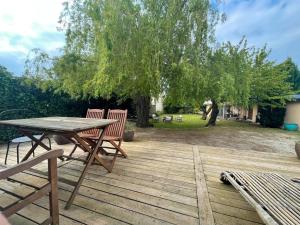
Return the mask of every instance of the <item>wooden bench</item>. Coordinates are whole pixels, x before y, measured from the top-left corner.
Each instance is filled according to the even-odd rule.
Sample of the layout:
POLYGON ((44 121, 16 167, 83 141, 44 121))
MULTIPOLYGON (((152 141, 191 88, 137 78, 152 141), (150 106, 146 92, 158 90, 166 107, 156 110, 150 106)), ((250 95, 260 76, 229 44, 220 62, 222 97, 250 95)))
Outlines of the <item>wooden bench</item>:
POLYGON ((226 184, 232 184, 249 203, 253 206, 264 223, 271 225, 279 224, 288 225, 296 225, 300 224, 300 185, 275 173, 265 173, 243 172, 225 172, 221 173, 221 180, 226 184))
POLYGON ((0 190, 2 191, 1 195, 11 196, 11 198, 16 200, 10 203, 5 207, 1 207, 2 214, 8 217, 40 198, 48 194, 49 194, 49 201, 50 217, 41 224, 51 224, 55 225, 59 224, 58 194, 57 189, 57 157, 63 156, 63 150, 51 150, 34 158, 30 160, 25 161, 15 166, 8 168, 2 169, 0 172, 0 180, 4 182, 0 183, 6 187, 0 186, 0 190), (24 188, 28 187, 34 190, 32 193, 30 193, 24 197, 22 195, 18 195, 18 193, 10 192, 6 185, 10 185, 15 186, 17 181, 10 178, 17 174, 21 173, 26 170, 28 170, 45 160, 48 160, 48 182, 41 187, 34 187, 36 186, 26 184, 26 182, 20 182, 20 184, 24 186, 24 188))

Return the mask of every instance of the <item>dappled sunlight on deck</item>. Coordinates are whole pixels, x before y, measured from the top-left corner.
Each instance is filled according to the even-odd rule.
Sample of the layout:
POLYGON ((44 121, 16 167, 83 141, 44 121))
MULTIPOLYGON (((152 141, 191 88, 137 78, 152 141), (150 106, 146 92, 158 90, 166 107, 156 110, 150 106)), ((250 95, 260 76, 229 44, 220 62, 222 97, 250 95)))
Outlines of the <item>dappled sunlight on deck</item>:
MULTIPOLYGON (((94 165, 89 171, 70 209, 64 211, 64 207, 73 189, 72 184, 77 181, 84 165, 77 161, 59 161, 58 173, 59 177, 59 192, 60 220, 61 224, 199 224, 199 219, 209 221, 209 215, 216 224, 258 224, 262 223, 256 212, 239 194, 232 186, 225 185, 218 179, 221 171, 235 169, 253 171, 268 171, 277 172, 285 176, 294 177, 300 174, 300 161, 290 154, 284 154, 237 150, 217 147, 201 146, 170 142, 150 141, 138 141, 122 145, 128 154, 128 159, 118 158, 113 169, 112 173, 108 173, 104 168, 94 165), (212 215, 208 214, 211 209, 212 215)), ((33 224, 42 222, 48 215, 48 198, 44 197, 19 212, 10 218, 11 224, 33 224)), ((13 176, 14 180, 21 180, 28 184, 43 185, 47 166, 46 162, 37 167, 32 171, 13 176)), ((30 192, 30 188, 18 185, 11 187, 6 186, 5 181, 1 181, 0 189, 12 191, 23 197, 30 192)), ((16 156, 15 149, 11 150, 8 160, 9 165, 16 164, 16 156)), ((0 205, 9 204, 10 199, 6 199, 4 195, 0 194, 0 205)), ((5 146, 1 146, 1 164, 4 164, 5 146)), ((67 145, 62 147, 67 152, 71 151, 73 145, 67 145)), ((54 144, 54 148, 62 148, 54 144)), ((39 149, 39 154, 45 150, 39 149)), ((76 151, 77 155, 82 151, 76 151)))

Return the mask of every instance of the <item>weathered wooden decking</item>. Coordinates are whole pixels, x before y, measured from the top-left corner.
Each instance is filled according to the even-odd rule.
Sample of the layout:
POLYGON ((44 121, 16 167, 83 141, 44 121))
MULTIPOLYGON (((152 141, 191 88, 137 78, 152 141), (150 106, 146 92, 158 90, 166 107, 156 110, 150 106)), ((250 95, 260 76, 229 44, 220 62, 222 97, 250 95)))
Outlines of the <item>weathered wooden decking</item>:
MULTIPOLYGON (((112 173, 107 173, 104 168, 93 166, 94 170, 90 170, 70 210, 64 210, 64 206, 71 193, 72 188, 71 183, 77 180, 83 166, 81 162, 74 161, 60 162, 58 171, 60 179, 59 184, 60 224, 187 224, 221 224, 228 225, 232 224, 247 225, 262 223, 257 214, 241 196, 230 186, 222 184, 219 180, 220 171, 234 169, 256 171, 270 171, 293 177, 299 177, 300 171, 300 162, 294 155, 287 155, 249 151, 243 151, 205 146, 197 146, 184 144, 152 141, 148 142, 138 142, 124 143, 124 147, 127 151, 129 159, 118 158, 112 173)), ((34 224, 42 222, 48 215, 48 200, 46 196, 8 219, 13 224, 34 224)), ((43 185, 43 171, 46 171, 46 163, 38 167, 35 172, 29 171, 11 178, 30 184, 43 185)), ((20 185, 7 186, 5 181, 1 181, 0 189, 17 193, 21 196, 29 193, 30 189, 20 185)), ((0 205, 4 206, 13 200, 7 198, 5 194, 0 193, 0 205)), ((16 153, 12 150, 9 157, 10 166, 16 162, 16 153)), ((5 145, 0 152, 0 164, 4 162, 5 145)), ((64 150, 69 151, 72 146, 65 146, 64 150)))

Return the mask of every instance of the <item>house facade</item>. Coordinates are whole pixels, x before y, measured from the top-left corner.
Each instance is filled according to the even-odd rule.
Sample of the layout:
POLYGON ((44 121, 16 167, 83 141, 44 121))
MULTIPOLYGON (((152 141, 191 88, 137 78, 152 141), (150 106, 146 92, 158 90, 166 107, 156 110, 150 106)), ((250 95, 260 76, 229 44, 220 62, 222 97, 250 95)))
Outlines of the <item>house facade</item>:
POLYGON ((286 106, 286 112, 284 120, 284 123, 293 123, 298 124, 298 127, 300 127, 300 94, 296 95, 294 95, 293 100, 295 101, 288 102, 286 106))
POLYGON ((152 98, 151 101, 151 112, 155 113, 159 112, 163 112, 164 110, 163 104, 163 100, 162 96, 160 96, 156 99, 157 98, 152 98))
POLYGON ((241 120, 246 120, 250 121, 254 123, 256 122, 256 118, 258 113, 258 107, 257 105, 253 105, 252 107, 247 108, 232 106, 228 104, 224 104, 220 105, 219 117, 224 118, 222 119, 235 118, 241 120))

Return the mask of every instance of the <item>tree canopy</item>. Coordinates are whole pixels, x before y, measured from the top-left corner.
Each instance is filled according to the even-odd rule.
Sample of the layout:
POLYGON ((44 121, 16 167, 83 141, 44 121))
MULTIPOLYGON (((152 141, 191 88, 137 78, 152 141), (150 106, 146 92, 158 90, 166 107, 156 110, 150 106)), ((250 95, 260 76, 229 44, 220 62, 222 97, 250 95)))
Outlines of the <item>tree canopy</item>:
POLYGON ((135 99, 137 107, 138 126, 148 126, 150 97, 157 97, 161 94, 165 95, 167 100, 171 104, 179 104, 200 105, 205 99, 211 99, 214 103, 227 102, 239 106, 247 107, 252 104, 261 103, 277 106, 283 104, 291 93, 290 79, 296 81, 299 77, 296 73, 295 67, 288 61, 281 66, 276 67, 274 62, 268 60, 269 51, 265 48, 258 49, 254 47, 249 47, 245 38, 235 45, 229 42, 216 46, 214 38, 214 27, 222 17, 215 6, 208 0, 176 0, 172 1, 158 0, 75 0, 70 4, 66 3, 60 18, 61 28, 66 33, 66 43, 61 56, 52 58, 42 52, 35 51, 35 56, 27 61, 28 68, 25 72, 30 75, 39 74, 36 79, 46 86, 50 83, 57 89, 68 93, 74 97, 108 97, 115 92, 119 97, 135 99))
MULTIPOLYGON (((186 74, 198 74, 193 76, 181 76, 182 81, 174 91, 177 95, 179 92, 183 99, 212 99, 218 102, 229 102, 237 106, 246 107, 250 105, 261 103, 265 101, 275 105, 282 104, 288 99, 293 92, 291 86, 289 73, 286 69, 282 69, 276 66, 274 62, 268 59, 269 51, 266 47, 260 49, 253 47, 249 47, 245 38, 235 45, 229 42, 225 43, 218 47, 209 49, 207 55, 206 61, 202 65, 187 63, 183 66, 186 74)), ((170 98, 175 99, 172 95, 170 98)))
POLYGON ((289 81, 292 85, 293 90, 297 92, 298 93, 300 93, 300 72, 297 66, 292 60, 291 58, 287 58, 284 62, 276 66, 280 71, 285 72, 288 74, 288 83, 289 81))
MULTIPOLYGON (((86 96, 104 96, 109 97, 113 92, 121 96, 134 98, 143 109, 148 106, 150 97, 155 97, 164 92, 173 91, 179 85, 177 81, 181 80, 184 75, 182 71, 185 62, 203 63, 208 49, 208 42, 213 39, 213 29, 219 15, 216 10, 210 4, 208 0, 178 0, 174 1, 156 0, 117 0, 113 1, 107 0, 75 0, 70 6, 67 2, 60 18, 61 27, 66 33, 66 43, 62 56, 55 59, 53 66, 55 77, 51 78, 59 80, 62 84, 60 88, 66 91, 75 97, 86 96)), ((141 126, 147 126, 149 110, 141 111, 137 110, 138 116, 147 119, 139 122, 141 126)), ((47 76, 54 75, 48 71, 43 70, 47 76)), ((38 60, 48 58, 44 56, 38 60)))

